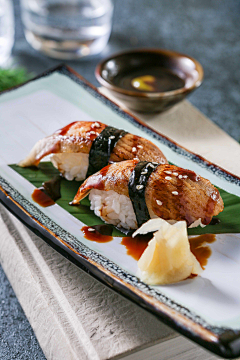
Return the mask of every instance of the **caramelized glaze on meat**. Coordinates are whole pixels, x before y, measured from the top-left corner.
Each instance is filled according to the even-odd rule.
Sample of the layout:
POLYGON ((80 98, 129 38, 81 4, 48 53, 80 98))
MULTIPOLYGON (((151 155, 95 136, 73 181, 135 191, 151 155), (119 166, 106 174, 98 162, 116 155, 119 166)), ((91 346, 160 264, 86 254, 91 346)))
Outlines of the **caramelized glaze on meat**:
MULTIPOLYGON (((155 171, 149 177, 145 191, 145 198, 149 213, 151 217, 160 217, 166 220, 186 220, 188 226, 200 218, 202 223, 206 225, 211 221, 212 217, 216 215, 223 210, 223 201, 217 189, 212 185, 210 181, 201 177, 192 171, 181 168, 171 165, 166 164, 164 165, 159 165, 155 171)), ((129 197, 128 188, 128 184, 130 176, 139 160, 131 160, 113 164, 107 166, 97 173, 89 177, 82 185, 79 189, 72 203, 77 204, 93 189, 97 189, 107 191, 112 190, 118 193, 129 197)))
MULTIPOLYGON (((78 152, 89 154, 93 142, 96 138, 108 125, 98 122, 82 121, 78 121, 72 123, 57 131, 52 135, 38 141, 33 148, 28 156, 24 160, 19 163, 20 166, 25 167, 38 165, 41 159, 50 154, 59 153, 80 153, 78 152)), ((114 148, 109 160, 110 162, 117 162, 136 158, 140 160, 155 161, 161 163, 168 163, 166 158, 158 147, 150 141, 138 136, 128 133, 119 140, 114 148)))
POLYGON ((70 124, 61 129, 57 130, 54 134, 40 140, 36 143, 27 157, 18 164, 23 167, 33 166, 37 166, 42 158, 50 154, 59 153, 77 153, 79 152, 88 154, 91 148, 92 143, 98 135, 107 125, 101 123, 97 123, 92 122, 88 121, 78 121, 70 124), (94 126, 97 124, 100 126, 94 126))
POLYGON ((223 210, 223 202, 218 190, 212 185, 210 181, 197 175, 192 171, 170 165, 163 165, 158 167, 156 171, 152 173, 149 179, 145 194, 146 202, 150 215, 154 215, 162 218, 166 220, 173 219, 178 221, 182 220, 186 220, 188 225, 192 224, 196 220, 200 218, 203 225, 208 225, 213 217, 223 210), (158 200, 161 200, 162 206, 158 200))

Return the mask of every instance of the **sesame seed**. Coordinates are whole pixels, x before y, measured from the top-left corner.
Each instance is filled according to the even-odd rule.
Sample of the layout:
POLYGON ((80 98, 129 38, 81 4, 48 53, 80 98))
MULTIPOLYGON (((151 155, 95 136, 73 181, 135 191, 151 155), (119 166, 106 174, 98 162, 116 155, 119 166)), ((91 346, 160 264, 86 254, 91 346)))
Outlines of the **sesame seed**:
POLYGON ((113 135, 108 138, 110 139, 114 139, 116 137, 113 135))
POLYGON ((181 178, 184 176, 180 175, 178 177, 179 179, 183 179, 181 178))
POLYGON ((134 146, 132 149, 132 152, 136 152, 137 150, 136 146, 135 148, 134 146))
POLYGON ((198 175, 197 175, 195 180, 198 181, 200 180, 200 176, 198 175))
POLYGON ((156 203, 161 206, 162 205, 162 201, 158 200, 156 200, 156 203))
POLYGON ((173 172, 174 177, 175 176, 178 176, 178 173, 177 172, 173 172))
POLYGON ((93 228, 88 228, 88 231, 93 232, 96 230, 93 228))
POLYGON ((173 196, 174 195, 178 195, 178 192, 176 191, 172 191, 173 196))
POLYGON ((184 177, 185 179, 189 177, 187 175, 183 175, 183 179, 184 177))
POLYGON ((151 163, 150 162, 148 166, 152 168, 155 168, 155 166, 151 163))
POLYGON ((160 159, 160 164, 165 164, 166 162, 164 158, 160 159))
POLYGON ((211 196, 212 199, 215 200, 217 199, 217 197, 216 193, 213 193, 211 196))
POLYGON ((143 148, 143 146, 141 145, 137 145, 138 148, 143 148))
POLYGON ((94 131, 90 131, 89 134, 96 134, 96 132, 94 131))
POLYGON ((172 178, 168 176, 166 176, 165 179, 167 180, 171 180, 172 178))
POLYGON ((91 126, 96 127, 100 127, 101 125, 97 122, 96 122, 91 126))
POLYGON ((151 167, 151 168, 155 168, 155 167, 150 161, 146 166, 146 168, 151 167))
POLYGON ((172 174, 172 172, 170 171, 163 171, 167 174, 172 174))
POLYGON ((140 190, 145 186, 141 185, 137 185, 136 188, 138 190, 140 190))

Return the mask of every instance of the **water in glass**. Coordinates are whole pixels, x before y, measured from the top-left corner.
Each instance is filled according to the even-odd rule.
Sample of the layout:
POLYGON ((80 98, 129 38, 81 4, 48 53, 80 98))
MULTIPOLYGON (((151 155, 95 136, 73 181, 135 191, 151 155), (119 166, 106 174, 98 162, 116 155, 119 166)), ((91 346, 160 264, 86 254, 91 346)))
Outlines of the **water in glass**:
POLYGON ((13 8, 11 0, 0 0, 0 66, 4 66, 7 62, 11 54, 12 47, 14 42, 14 23, 13 8))
POLYGON ((113 5, 111 0, 21 0, 22 17, 26 39, 34 48, 43 52, 49 56, 62 59, 75 59, 91 55, 98 54, 106 45, 110 36, 112 21, 113 5))

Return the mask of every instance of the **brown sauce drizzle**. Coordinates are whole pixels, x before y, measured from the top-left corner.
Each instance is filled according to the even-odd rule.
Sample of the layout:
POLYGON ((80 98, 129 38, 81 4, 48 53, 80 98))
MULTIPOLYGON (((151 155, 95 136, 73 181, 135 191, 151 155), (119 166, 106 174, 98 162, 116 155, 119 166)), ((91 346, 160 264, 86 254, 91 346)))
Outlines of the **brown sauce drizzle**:
POLYGON ((82 229, 81 229, 84 234, 84 238, 89 239, 87 240, 94 241, 100 243, 104 243, 109 242, 113 240, 113 237, 108 235, 104 235, 102 234, 93 227, 87 226, 83 226, 82 229), (90 231, 93 230, 95 231, 90 231))
MULTIPOLYGON (((195 237, 189 239, 190 246, 191 252, 195 255, 201 266, 204 270, 212 253, 211 248, 206 244, 210 244, 216 241, 216 234, 206 234, 195 237)), ((139 235, 134 238, 130 237, 123 237, 121 243, 121 244, 125 246, 127 250, 127 255, 131 256, 138 261, 142 255, 147 246, 149 241, 153 238, 153 234, 151 233, 144 235, 139 235)), ((197 276, 192 274, 190 278, 197 276)))
POLYGON ((39 204, 39 205, 43 207, 47 207, 55 204, 55 203, 51 198, 51 197, 47 195, 44 191, 44 188, 39 188, 34 190, 31 196, 33 200, 34 201, 39 204))
POLYGON ((34 201, 40 205, 40 206, 45 207, 51 206, 55 204, 55 201, 61 198, 60 187, 62 177, 60 176, 56 176, 51 179, 51 180, 44 182, 40 188, 34 190, 31 197, 32 197, 33 201, 34 201))
POLYGON ((68 131, 77 121, 73 122, 60 129, 58 132, 58 134, 64 136, 68 131))
MULTIPOLYGON (((84 187, 84 183, 82 186, 82 191, 89 191, 93 189, 104 190, 105 188, 105 178, 107 174, 109 167, 110 166, 107 166, 105 167, 99 171, 97 175, 95 175, 95 179, 94 184, 86 185, 84 187)), ((76 203, 75 205, 72 201, 68 203, 71 206, 75 206, 81 208, 85 205, 81 205, 81 203, 76 203)), ((76 194, 75 196, 77 196, 76 194)), ((88 208, 89 210, 89 207, 88 208)))
POLYGON ((191 251, 195 256, 199 262, 202 268, 203 270, 207 264, 208 260, 212 253, 212 252, 211 248, 206 244, 210 244, 216 241, 216 235, 214 234, 206 234, 195 237, 189 239, 190 247, 191 251))
POLYGON ((104 224, 98 224, 100 225, 95 225, 90 227, 94 229, 98 232, 103 235, 112 236, 113 229, 112 225, 104 224))
POLYGON ((193 181, 194 182, 196 182, 200 180, 200 179, 199 175, 198 175, 193 171, 187 169, 177 168, 176 171, 180 175, 187 175, 189 179, 193 181))
POLYGON ((134 238, 130 237, 123 237, 121 243, 121 244, 125 246, 127 251, 127 255, 129 255, 133 257, 134 259, 138 261, 143 253, 147 246, 149 241, 152 239, 153 235, 152 233, 148 233, 150 234, 142 235, 138 235, 135 237, 134 238))
POLYGON ((189 275, 187 279, 191 279, 197 277, 199 275, 195 274, 190 274, 192 275, 189 275))
POLYGON ((99 172, 96 178, 96 174, 94 179, 98 181, 95 181, 93 186, 91 186, 91 190, 92 189, 104 190, 105 177, 107 176, 107 171, 108 173, 109 166, 105 166, 107 167, 102 168, 99 172))

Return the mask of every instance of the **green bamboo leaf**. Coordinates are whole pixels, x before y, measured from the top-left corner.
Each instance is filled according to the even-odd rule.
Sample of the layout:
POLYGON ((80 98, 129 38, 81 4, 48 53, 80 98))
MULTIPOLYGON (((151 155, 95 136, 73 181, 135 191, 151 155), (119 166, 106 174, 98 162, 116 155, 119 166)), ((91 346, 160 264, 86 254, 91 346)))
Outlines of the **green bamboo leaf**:
MULTIPOLYGON (((240 198, 223 190, 218 188, 223 199, 224 203, 224 211, 217 216, 221 223, 214 225, 209 225, 203 228, 200 227, 188 230, 189 235, 197 235, 209 233, 215 234, 228 233, 240 233, 240 217, 235 215, 240 213, 240 198)), ((103 224, 103 222, 100 218, 96 216, 92 210, 90 210, 90 203, 88 198, 83 199, 80 206, 70 206, 69 203, 74 197, 78 189, 82 182, 72 181, 70 182, 63 178, 61 184, 61 198, 55 202, 72 215, 88 226, 91 226, 99 224, 103 224)), ((10 165, 12 169, 13 169, 35 186, 40 188, 41 184, 59 174, 58 170, 54 168, 50 162, 41 162, 38 168, 22 168, 17 165, 10 165)), ((113 236, 125 236, 120 231, 114 230, 113 236)))

